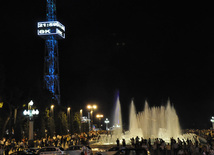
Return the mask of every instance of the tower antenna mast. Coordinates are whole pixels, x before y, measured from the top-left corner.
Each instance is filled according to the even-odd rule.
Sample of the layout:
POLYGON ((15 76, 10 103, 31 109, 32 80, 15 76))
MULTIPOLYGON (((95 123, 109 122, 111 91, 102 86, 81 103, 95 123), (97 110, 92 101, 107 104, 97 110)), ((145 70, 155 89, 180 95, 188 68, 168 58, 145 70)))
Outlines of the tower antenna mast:
POLYGON ((56 13, 56 0, 47 0, 46 9, 46 21, 37 23, 37 34, 45 40, 45 47, 44 68, 44 86, 52 95, 52 99, 54 99, 59 105, 60 103, 60 92, 59 73, 59 65, 58 44, 58 40, 60 39, 64 39, 65 37, 65 26, 63 25, 58 21, 57 22, 56 13))

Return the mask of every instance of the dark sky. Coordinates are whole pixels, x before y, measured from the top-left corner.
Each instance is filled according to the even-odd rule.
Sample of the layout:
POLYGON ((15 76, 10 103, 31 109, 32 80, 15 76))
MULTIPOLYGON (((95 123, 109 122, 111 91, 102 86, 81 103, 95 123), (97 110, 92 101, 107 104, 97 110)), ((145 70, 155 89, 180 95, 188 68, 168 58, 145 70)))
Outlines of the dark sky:
MULTIPOLYGON (((111 116, 114 105, 114 98, 116 90, 120 90, 120 98, 124 117, 126 120, 131 99, 134 98, 138 112, 143 110, 145 100, 147 100, 151 106, 156 106, 165 105, 169 97, 176 109, 183 128, 195 127, 206 128, 211 127, 210 118, 213 114, 214 98, 214 48, 213 44, 214 40, 214 23, 212 3, 202 1, 193 3, 181 1, 171 2, 166 2, 150 0, 57 0, 57 18, 66 28, 66 40, 59 40, 59 49, 61 100, 61 104, 75 106, 81 108, 85 108, 86 104, 90 102, 96 102, 99 107, 98 111, 103 113, 107 117, 111 116)), ((7 1, 1 5, 1 34, 3 41, 1 46, 0 59, 1 57, 0 65, 5 67, 7 78, 11 81, 11 85, 18 85, 27 92, 37 88, 42 81, 43 71, 44 50, 45 46, 44 40, 37 36, 36 29, 36 25, 38 21, 45 21, 45 0, 23 0, 21 1, 7 1)))

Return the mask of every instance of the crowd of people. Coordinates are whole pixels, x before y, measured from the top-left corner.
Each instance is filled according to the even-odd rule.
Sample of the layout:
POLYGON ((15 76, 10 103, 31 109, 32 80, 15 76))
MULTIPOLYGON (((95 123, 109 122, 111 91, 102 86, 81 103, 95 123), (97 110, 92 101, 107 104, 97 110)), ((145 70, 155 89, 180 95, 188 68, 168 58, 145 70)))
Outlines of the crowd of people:
MULTIPOLYGON (((97 138, 99 133, 93 131, 93 132, 77 134, 69 135, 71 134, 59 136, 61 135, 59 135, 51 138, 50 136, 48 137, 34 140, 34 147, 41 148, 47 146, 59 146, 65 148, 66 148, 71 145, 89 145, 89 140, 95 138, 96 136, 97 138)), ((13 152, 20 151, 22 151, 28 149, 29 147, 28 139, 26 138, 21 139, 23 140, 18 141, 13 138, 4 138, 0 140, 0 155, 7 155, 13 152)))
MULTIPOLYGON (((138 136, 130 139, 131 143, 131 146, 135 148, 144 148, 149 150, 152 155, 214 155, 214 145, 210 145, 209 143, 203 144, 198 141, 197 137, 195 137, 195 139, 194 143, 190 140, 188 139, 185 141, 178 138, 177 139, 171 138, 170 142, 166 143, 163 139, 157 138, 152 142, 150 138, 149 139, 139 138, 138 136)), ((126 143, 124 138, 122 141, 122 147, 126 147, 126 143)), ((118 147, 120 147, 120 141, 118 138, 116 141, 118 147)))
MULTIPOLYGON (((214 139, 213 141, 214 135, 213 130, 186 130, 188 131, 184 131, 184 132, 197 134, 199 136, 193 136, 193 141, 189 139, 183 140, 185 139, 178 139, 180 138, 175 139, 172 137, 169 142, 165 142, 162 138, 158 138, 151 140, 150 138, 146 139, 138 137, 134 137, 130 139, 131 145, 132 147, 137 148, 144 148, 149 150, 152 155, 214 155, 214 139), (199 140, 202 138, 206 140, 206 142, 202 141, 199 140), (197 137, 200 136, 201 138, 197 137)), ((124 138, 122 140, 121 144, 119 138, 118 140, 117 138, 116 143, 119 148, 120 144, 122 147, 126 147, 126 143, 124 138)))
MULTIPOLYGON (((195 133, 197 135, 206 139, 207 143, 201 143, 198 137, 196 135, 193 141, 189 139, 185 140, 177 138, 178 139, 171 138, 170 142, 166 142, 162 139, 158 138, 154 139, 149 139, 151 138, 146 139, 141 137, 135 137, 131 138, 127 143, 125 139, 120 140, 117 138, 116 143, 117 146, 125 147, 128 145, 135 148, 140 148, 140 147, 148 149, 152 155, 197 155, 201 154, 206 155, 214 155, 214 144, 212 139, 214 135, 211 130, 189 130, 185 132, 191 133, 195 133)), ((88 133, 75 134, 71 135, 70 134, 66 135, 50 137, 43 138, 34 140, 34 147, 40 148, 46 146, 59 146, 65 148, 71 145, 90 145, 89 142, 99 139, 100 134, 107 132, 105 131, 92 131, 88 133)), ((0 155, 7 155, 11 153, 16 151, 20 151, 24 150, 28 148, 28 140, 25 138, 19 141, 18 141, 13 138, 12 139, 8 138, 4 138, 0 140, 0 155)))

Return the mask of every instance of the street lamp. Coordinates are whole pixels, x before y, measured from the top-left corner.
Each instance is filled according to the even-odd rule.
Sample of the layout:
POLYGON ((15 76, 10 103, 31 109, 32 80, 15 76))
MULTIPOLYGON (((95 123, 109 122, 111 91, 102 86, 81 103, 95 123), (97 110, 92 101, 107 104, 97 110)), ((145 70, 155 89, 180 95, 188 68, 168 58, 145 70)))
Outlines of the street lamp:
POLYGON ((97 105, 87 105, 87 109, 91 110, 92 109, 97 109, 97 105))
POLYGON ((95 116, 99 119, 103 118, 103 115, 102 114, 98 114, 95 116))
POLYGON ((82 131, 82 126, 81 128, 82 124, 82 121, 83 117, 82 119, 83 114, 83 110, 81 108, 80 111, 80 123, 79 130, 80 128, 80 133, 82 133, 81 129, 82 131))
POLYGON ((101 120, 103 117, 103 115, 101 114, 97 114, 96 116, 99 120, 99 127, 100 129, 100 124, 101 120))
POLYGON ((106 130, 108 130, 108 125, 110 121, 109 121, 107 117, 106 120, 104 122, 106 125, 106 130))
POLYGON ((54 105, 51 105, 51 116, 54 117, 54 105))
POLYGON ((68 133, 70 130, 70 109, 72 108, 68 107, 67 109, 67 113, 68 123, 68 133))
POLYGON ((89 131, 91 131, 91 124, 93 127, 93 110, 97 109, 97 105, 93 104, 95 105, 89 105, 91 104, 87 105, 87 109, 89 110, 88 114, 89 126, 89 131), (90 118, 91 116, 91 120, 90 118))
POLYGON ((32 144, 33 144, 33 117, 34 115, 38 115, 39 114, 39 110, 38 109, 34 109, 32 110, 33 103, 32 99, 28 104, 28 110, 24 110, 23 113, 24 114, 22 115, 29 116, 29 143, 32 144))

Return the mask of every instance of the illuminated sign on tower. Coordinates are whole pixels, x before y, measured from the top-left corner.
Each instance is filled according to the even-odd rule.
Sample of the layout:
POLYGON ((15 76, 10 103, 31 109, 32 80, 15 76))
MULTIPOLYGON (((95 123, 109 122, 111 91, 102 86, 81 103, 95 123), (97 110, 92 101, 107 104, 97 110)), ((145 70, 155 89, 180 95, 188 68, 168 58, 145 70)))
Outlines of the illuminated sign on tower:
POLYGON ((37 34, 42 37, 44 38, 48 38, 46 37, 52 35, 56 37, 56 39, 64 39, 65 37, 65 26, 60 23, 61 22, 55 21, 48 21, 44 22, 38 22, 37 27, 37 34))

